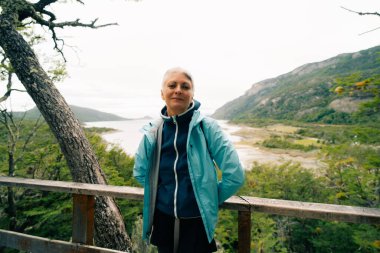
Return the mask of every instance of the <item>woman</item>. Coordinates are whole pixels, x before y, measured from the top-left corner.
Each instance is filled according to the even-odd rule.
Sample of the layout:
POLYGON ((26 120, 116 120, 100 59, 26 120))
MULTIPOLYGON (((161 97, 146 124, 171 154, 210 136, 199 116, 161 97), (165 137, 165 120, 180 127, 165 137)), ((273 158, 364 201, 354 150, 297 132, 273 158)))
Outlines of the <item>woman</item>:
POLYGON ((134 176, 144 187, 143 230, 143 239, 147 240, 158 247, 160 253, 172 252, 177 253, 203 253, 216 251, 216 246, 213 237, 217 220, 218 206, 235 193, 244 182, 244 173, 235 150, 220 128, 215 120, 204 116, 199 112, 200 102, 193 100, 194 86, 191 75, 186 71, 180 68, 168 69, 164 76, 162 85, 161 96, 166 105, 161 111, 161 118, 154 122, 150 123, 143 128, 144 135, 135 157, 134 176), (222 178, 218 182, 216 167, 222 171, 222 178))

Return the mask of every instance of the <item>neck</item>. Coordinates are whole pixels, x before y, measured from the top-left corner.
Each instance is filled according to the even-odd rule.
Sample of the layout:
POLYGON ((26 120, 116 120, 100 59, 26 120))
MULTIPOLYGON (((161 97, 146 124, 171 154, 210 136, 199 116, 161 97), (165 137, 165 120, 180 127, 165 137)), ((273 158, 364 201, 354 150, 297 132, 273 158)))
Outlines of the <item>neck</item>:
POLYGON ((186 111, 175 111, 167 110, 167 115, 170 117, 174 116, 179 115, 185 112, 186 111))

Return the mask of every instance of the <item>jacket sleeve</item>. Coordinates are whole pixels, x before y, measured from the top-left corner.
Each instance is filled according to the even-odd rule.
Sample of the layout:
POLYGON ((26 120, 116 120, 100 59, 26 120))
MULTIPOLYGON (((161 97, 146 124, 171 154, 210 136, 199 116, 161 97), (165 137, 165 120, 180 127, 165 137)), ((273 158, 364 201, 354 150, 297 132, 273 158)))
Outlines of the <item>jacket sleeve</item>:
POLYGON ((139 183, 144 187, 146 174, 147 173, 149 164, 148 159, 148 139, 146 135, 144 135, 144 136, 140 142, 138 149, 135 155, 135 161, 133 171, 133 175, 139 183))
POLYGON ((240 187, 244 184, 244 171, 241 164, 237 153, 235 149, 230 141, 221 128, 215 120, 209 118, 205 118, 206 128, 204 132, 207 142, 209 152, 212 158, 215 162, 217 166, 222 172, 222 177, 218 184, 218 199, 220 205, 227 199, 236 193, 240 187))

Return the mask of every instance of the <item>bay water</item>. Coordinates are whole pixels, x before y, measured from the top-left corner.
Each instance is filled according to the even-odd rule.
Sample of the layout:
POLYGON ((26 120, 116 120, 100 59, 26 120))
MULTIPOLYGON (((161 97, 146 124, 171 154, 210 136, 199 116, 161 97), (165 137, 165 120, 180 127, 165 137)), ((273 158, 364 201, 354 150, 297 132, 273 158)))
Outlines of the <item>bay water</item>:
MULTIPOLYGON (((143 126, 151 121, 151 119, 133 119, 135 120, 117 121, 86 122, 84 127, 105 127, 115 129, 114 131, 107 132, 102 134, 102 138, 110 145, 115 145, 121 148, 129 155, 134 156, 143 135, 141 131, 140 131, 143 126)), ((229 139, 234 143, 238 143, 241 139, 241 137, 235 134, 240 128, 240 126, 229 124, 224 120, 218 120, 218 123, 222 128, 229 139)), ((249 167, 252 162, 250 158, 250 152, 245 148, 241 148, 240 145, 235 145, 236 149, 244 167, 249 167)))
MULTIPOLYGON (((251 169, 254 162, 260 163, 279 164, 289 161, 300 163, 303 167, 315 169, 321 166, 318 160, 300 156, 293 156, 286 153, 272 152, 254 145, 242 144, 243 138, 237 134, 243 127, 238 125, 231 124, 224 120, 216 120, 221 127, 236 149, 243 167, 247 170, 251 169)), ((105 127, 115 129, 114 131, 103 133, 102 137, 110 146, 115 145, 121 148, 130 156, 134 156, 143 135, 140 130, 144 125, 149 123, 152 119, 133 119, 135 120, 118 121, 86 122, 85 127, 105 127)))

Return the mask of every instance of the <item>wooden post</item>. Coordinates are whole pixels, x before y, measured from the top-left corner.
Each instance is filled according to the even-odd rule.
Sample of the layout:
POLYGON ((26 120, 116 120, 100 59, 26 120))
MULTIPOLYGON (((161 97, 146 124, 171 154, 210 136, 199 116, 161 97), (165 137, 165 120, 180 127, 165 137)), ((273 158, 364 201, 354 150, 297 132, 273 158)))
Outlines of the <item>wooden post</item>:
POLYGON ((93 245, 94 231, 94 216, 95 200, 94 196, 78 194, 73 194, 73 222, 72 241, 76 243, 80 243, 88 245, 93 245))
POLYGON ((251 212, 249 211, 238 211, 238 253, 250 253, 251 239, 251 212))

